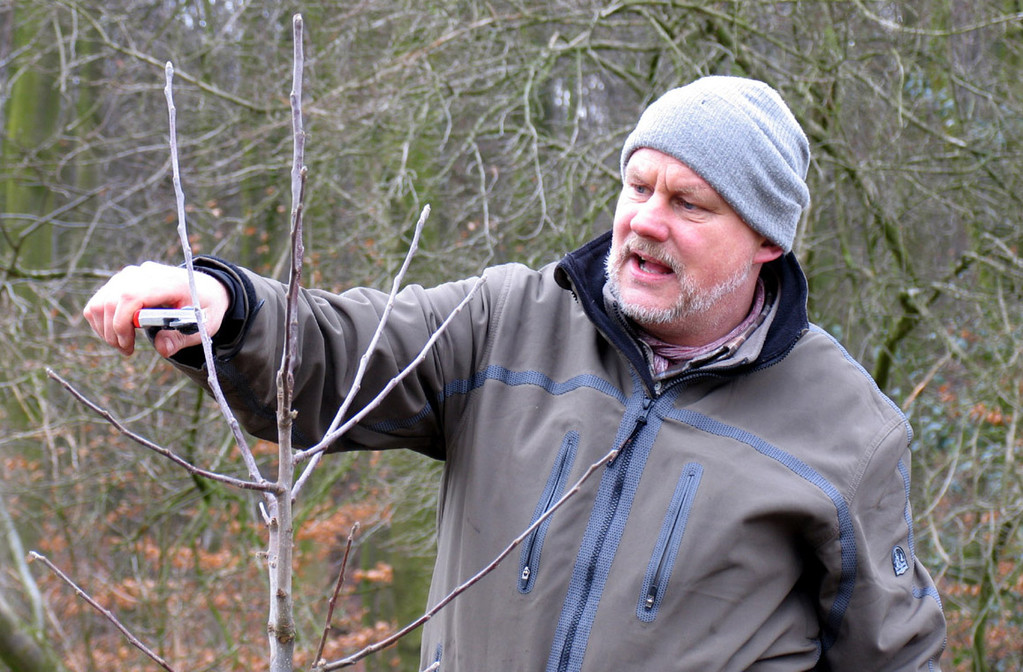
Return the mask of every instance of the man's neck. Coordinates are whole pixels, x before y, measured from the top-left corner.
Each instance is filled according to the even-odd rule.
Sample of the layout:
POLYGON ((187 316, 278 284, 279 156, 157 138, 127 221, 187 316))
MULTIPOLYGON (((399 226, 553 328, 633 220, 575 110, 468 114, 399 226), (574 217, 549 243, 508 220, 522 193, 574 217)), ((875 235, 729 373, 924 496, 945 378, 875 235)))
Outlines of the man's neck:
POLYGON ((728 332, 711 341, 696 345, 679 345, 662 340, 647 330, 640 327, 638 337, 648 345, 653 353, 653 367, 655 373, 662 373, 667 370, 718 351, 727 352, 734 351, 763 320, 766 295, 763 281, 758 278, 754 291, 753 300, 743 319, 728 332))

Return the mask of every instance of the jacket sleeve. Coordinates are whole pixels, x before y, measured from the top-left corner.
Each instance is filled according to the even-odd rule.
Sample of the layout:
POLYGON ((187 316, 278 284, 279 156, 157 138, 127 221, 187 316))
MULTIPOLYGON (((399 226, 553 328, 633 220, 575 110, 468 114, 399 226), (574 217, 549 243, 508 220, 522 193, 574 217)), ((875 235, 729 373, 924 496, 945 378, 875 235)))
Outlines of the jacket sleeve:
POLYGON ((862 474, 849 502, 849 518, 854 546, 846 546, 842 552, 853 571, 852 578, 846 568, 846 589, 833 577, 825 582, 834 588, 822 605, 822 613, 834 613, 845 605, 840 624, 823 642, 824 669, 855 671, 894 671, 939 670, 938 660, 945 646, 945 623, 939 595, 928 572, 916 558, 909 498, 909 473, 908 426, 902 418, 892 421, 872 451, 867 454, 862 474), (854 562, 848 559, 851 552, 856 556, 854 562))
MULTIPOLYGON (((470 279, 427 289, 413 285, 399 292, 385 330, 368 356, 366 372, 346 418, 369 405, 389 381, 411 363, 460 302, 471 294, 470 303, 460 310, 420 365, 386 396, 387 400, 344 436, 332 449, 405 447, 443 459, 444 412, 457 414, 457 409, 445 408, 444 381, 469 378, 486 343, 491 309, 487 283, 475 293, 476 279, 470 279)), ((388 294, 362 287, 341 294, 301 289, 297 314, 299 341, 296 355, 293 440, 299 448, 316 444, 328 429, 352 384, 363 354, 367 352, 387 304, 388 294)), ((243 427, 255 436, 276 442, 277 375, 283 354, 286 297, 284 285, 235 266, 206 258, 203 263, 231 276, 238 283, 233 292, 236 302, 244 302, 243 319, 226 342, 218 341, 215 356, 219 384, 243 427)), ((199 384, 208 387, 204 363, 192 353, 173 362, 199 384)))

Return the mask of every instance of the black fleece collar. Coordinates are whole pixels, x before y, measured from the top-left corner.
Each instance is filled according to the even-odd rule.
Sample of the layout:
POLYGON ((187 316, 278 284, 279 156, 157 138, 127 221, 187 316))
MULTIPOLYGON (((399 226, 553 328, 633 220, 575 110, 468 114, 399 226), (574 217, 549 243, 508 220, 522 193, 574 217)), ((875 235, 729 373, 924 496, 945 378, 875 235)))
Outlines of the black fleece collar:
MULTIPOLYGON (((591 321, 630 361, 648 383, 652 382, 646 362, 638 344, 606 311, 603 295, 605 280, 605 262, 610 248, 612 233, 608 231, 565 256, 557 266, 555 277, 559 285, 573 292, 591 321)), ((745 371, 773 364, 785 356, 808 328, 807 305, 808 288, 805 276, 794 254, 790 252, 764 266, 761 273, 775 275, 780 285, 780 303, 776 317, 772 322, 759 359, 740 368, 745 371)))

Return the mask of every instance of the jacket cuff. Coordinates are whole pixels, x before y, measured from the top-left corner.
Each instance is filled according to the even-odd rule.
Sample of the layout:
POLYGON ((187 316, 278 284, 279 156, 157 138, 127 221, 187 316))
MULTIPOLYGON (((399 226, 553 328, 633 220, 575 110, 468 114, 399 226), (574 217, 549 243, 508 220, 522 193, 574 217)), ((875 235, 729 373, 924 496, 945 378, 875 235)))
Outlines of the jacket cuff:
MULTIPOLYGON (((224 286, 229 295, 230 303, 217 334, 211 339, 216 358, 221 361, 228 361, 240 350, 253 319, 262 306, 262 301, 258 299, 251 281, 239 267, 225 260, 216 257, 203 255, 195 258, 193 264, 195 271, 213 276, 224 286)), ((201 345, 183 349, 170 358, 175 364, 199 370, 205 363, 201 345)))

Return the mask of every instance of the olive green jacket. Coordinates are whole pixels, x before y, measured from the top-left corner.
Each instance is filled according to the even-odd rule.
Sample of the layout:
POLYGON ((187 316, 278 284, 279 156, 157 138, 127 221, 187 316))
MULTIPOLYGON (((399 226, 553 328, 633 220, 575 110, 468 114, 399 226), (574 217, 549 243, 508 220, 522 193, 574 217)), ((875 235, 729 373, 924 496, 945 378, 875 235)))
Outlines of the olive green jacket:
MULTIPOLYGON (((337 450, 409 448, 445 461, 438 514, 438 552, 430 599, 433 604, 476 574, 562 497, 594 463, 595 473, 492 572, 443 609, 424 629, 423 668, 438 660, 443 672, 650 670, 847 670, 851 672, 935 669, 944 644, 944 621, 937 590, 916 557, 908 496, 910 427, 903 415, 833 338, 807 322, 805 279, 791 254, 765 268, 771 313, 750 339, 700 364, 654 378, 643 349, 603 294, 603 261, 610 239, 606 235, 539 272, 516 265, 495 266, 413 372, 336 445, 337 450)), ((361 288, 340 295, 304 290, 298 315, 301 348, 296 373, 297 442, 315 443, 330 423, 385 308, 386 295, 361 288)), ((218 346, 218 367, 229 399, 250 432, 274 439, 275 376, 282 346, 284 295, 280 285, 208 258, 200 263, 232 280, 240 321, 218 346)), ((354 410, 358 410, 406 366, 475 285, 470 279, 429 289, 413 286, 403 289, 373 354, 354 410)), ((206 378, 197 367, 182 366, 201 382, 206 378)))

